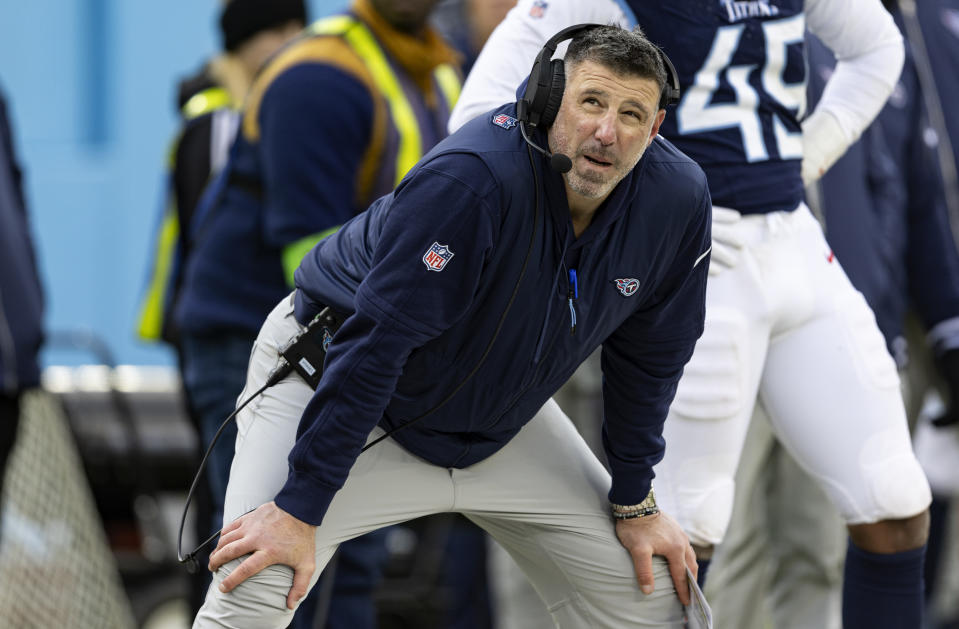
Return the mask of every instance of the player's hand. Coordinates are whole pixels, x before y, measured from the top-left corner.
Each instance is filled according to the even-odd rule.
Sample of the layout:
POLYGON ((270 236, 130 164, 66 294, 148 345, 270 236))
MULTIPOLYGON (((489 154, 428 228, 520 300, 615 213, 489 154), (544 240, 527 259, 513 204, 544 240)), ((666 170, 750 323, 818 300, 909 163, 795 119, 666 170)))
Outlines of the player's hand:
POLYGON ((250 554, 220 585, 221 592, 229 592, 245 580, 271 565, 280 564, 290 566, 294 571, 293 583, 286 600, 288 609, 294 609, 298 600, 305 596, 315 567, 315 526, 303 522, 281 509, 272 501, 242 516, 222 529, 218 544, 210 556, 209 569, 214 572, 222 565, 243 555, 250 554))
POLYGON ((695 554, 686 535, 675 520, 665 513, 661 512, 657 514, 638 518, 616 521, 616 533, 621 543, 630 552, 641 591, 648 595, 654 591, 654 580, 652 564, 652 555, 663 555, 667 560, 670 572, 678 597, 683 605, 690 605, 690 598, 686 570, 687 565, 696 577, 698 570, 695 554))
POLYGON ((709 275, 713 276, 717 275, 724 269, 732 268, 738 264, 744 244, 738 225, 742 218, 740 212, 730 209, 718 207, 712 207, 712 247, 710 260, 709 275))

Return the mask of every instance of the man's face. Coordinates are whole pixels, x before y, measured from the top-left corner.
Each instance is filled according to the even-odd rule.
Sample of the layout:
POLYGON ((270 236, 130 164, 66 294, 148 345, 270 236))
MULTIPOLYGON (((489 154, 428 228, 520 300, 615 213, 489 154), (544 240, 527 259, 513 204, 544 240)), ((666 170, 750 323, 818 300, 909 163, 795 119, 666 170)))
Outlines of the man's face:
POLYGON ((565 176, 567 191, 590 200, 603 200, 637 163, 648 145, 654 138, 666 112, 658 109, 660 90, 653 79, 619 75, 598 63, 586 60, 574 65, 569 73, 561 105, 555 121, 548 133, 550 149, 572 158, 572 168, 565 176))
POLYGON ((439 0, 371 0, 371 4, 380 15, 396 29, 411 34, 417 34, 426 24, 431 12, 439 2, 439 0))

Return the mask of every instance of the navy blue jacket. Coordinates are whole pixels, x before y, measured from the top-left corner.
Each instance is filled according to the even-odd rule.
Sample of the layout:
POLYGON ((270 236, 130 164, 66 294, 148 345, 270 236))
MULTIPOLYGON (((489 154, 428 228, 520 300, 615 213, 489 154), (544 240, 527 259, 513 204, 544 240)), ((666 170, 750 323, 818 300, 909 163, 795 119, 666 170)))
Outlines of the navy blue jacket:
POLYGON ((703 328, 711 204, 703 170, 664 139, 654 141, 633 171, 613 191, 579 239, 574 236, 562 177, 521 140, 512 104, 473 120, 426 155, 391 195, 382 198, 312 250, 296 272, 299 320, 306 321, 321 303, 353 313, 333 339, 320 386, 304 412, 291 454, 289 480, 276 498, 278 506, 307 522, 319 523, 374 425, 389 430, 425 415, 421 421, 396 433, 394 439, 409 451, 439 466, 463 468, 489 457, 510 440, 598 345, 603 345, 605 418, 604 441, 613 476, 610 500, 623 504, 637 503, 648 493, 653 467, 663 456, 662 426, 678 380, 703 328))
POLYGON ((13 395, 28 387, 37 385, 39 378, 37 355, 42 339, 42 294, 30 234, 22 186, 22 176, 16 157, 4 96, 0 92, 0 394, 13 395))
MULTIPOLYGON (((890 100, 863 135, 821 180, 821 205, 826 224, 826 237, 855 287, 863 294, 876 316, 877 322, 896 358, 901 362, 906 358, 895 350, 895 340, 902 336, 905 311, 912 302, 927 328, 959 315, 959 257, 950 227, 934 150, 928 143, 928 122, 924 114, 922 94, 907 41, 904 71, 890 100)), ((810 105, 816 102, 834 62, 833 54, 812 36, 807 43, 811 73, 809 84, 810 105)))

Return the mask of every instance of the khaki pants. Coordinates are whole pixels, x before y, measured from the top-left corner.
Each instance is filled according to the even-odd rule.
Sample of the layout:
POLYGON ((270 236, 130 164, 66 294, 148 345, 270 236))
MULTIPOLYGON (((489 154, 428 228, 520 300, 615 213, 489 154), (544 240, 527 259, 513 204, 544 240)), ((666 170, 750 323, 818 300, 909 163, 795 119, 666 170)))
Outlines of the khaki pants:
MULTIPOLYGON (((313 583, 341 542, 381 527, 440 512, 461 512, 490 533, 516 560, 548 608, 556 625, 563 628, 683 627, 683 612, 663 558, 654 558, 655 590, 649 597, 640 593, 630 556, 616 538, 608 507, 609 476, 558 406, 549 401, 506 447, 487 459, 464 470, 437 467, 409 453, 389 439, 360 455, 316 533, 316 570, 313 583)), ((239 414, 237 445, 226 498, 225 519, 230 520, 272 499, 286 479, 288 458, 302 410, 313 393, 297 376, 291 376, 265 393, 239 414)), ((219 568, 193 627, 286 627, 294 612, 285 608, 285 598, 292 583, 292 569, 281 564, 268 567, 226 595, 217 590, 220 582, 240 563, 238 559, 219 568)), ((277 351, 299 328, 292 314, 292 300, 286 299, 269 315, 254 348, 244 397, 261 386, 278 362, 277 351)), ((376 428, 369 439, 383 434, 376 428)))
POLYGON ((713 557, 706 584, 706 591, 712 604, 716 629, 764 629, 770 626, 797 629, 838 629, 841 625, 841 582, 847 535, 842 517, 821 488, 795 461, 776 440, 761 408, 757 407, 746 438, 746 443, 736 476, 736 498, 727 534, 713 557))

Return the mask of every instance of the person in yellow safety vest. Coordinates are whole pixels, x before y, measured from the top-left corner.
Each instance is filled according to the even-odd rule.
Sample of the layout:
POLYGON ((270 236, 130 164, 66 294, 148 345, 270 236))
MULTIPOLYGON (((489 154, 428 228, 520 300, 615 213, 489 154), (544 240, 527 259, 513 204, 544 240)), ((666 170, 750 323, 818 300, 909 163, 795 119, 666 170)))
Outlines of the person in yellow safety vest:
MULTIPOLYGON (((190 253, 173 315, 182 350, 185 388, 200 417, 204 447, 210 444, 221 422, 232 412, 244 385, 250 352, 261 324, 280 298, 292 289, 293 271, 313 244, 392 189, 427 151, 446 136, 447 118, 459 93, 458 56, 426 22, 438 0, 356 0, 346 12, 318 21, 276 55, 260 71, 246 100, 239 132, 225 169, 211 181, 192 221, 190 253)), ((327 626, 372 627, 376 621, 370 597, 387 556, 382 537, 359 539, 342 547, 329 607, 316 612, 327 619, 327 626)), ((208 472, 216 487, 214 501, 222 501, 236 437, 235 424, 228 425, 210 456, 208 472)))
MULTIPOLYGON (((224 167, 239 124, 241 106, 257 71, 273 53, 303 29, 308 21, 304 0, 232 0, 224 3, 219 19, 223 51, 203 64, 199 70, 179 83, 177 97, 180 121, 168 151, 166 202, 158 222, 151 271, 137 321, 137 335, 144 341, 169 343, 179 356, 178 332, 172 322, 172 310, 182 283, 182 270, 189 255, 189 229, 194 211, 208 181, 224 167)), ((214 518, 205 484, 198 497, 197 534, 207 536, 212 528, 219 526, 220 515, 214 518)), ((210 579, 204 570, 192 578, 189 598, 191 609, 198 610, 210 579)), ((187 413, 199 432, 200 422, 187 395, 187 413)))
POLYGON ((175 345, 176 333, 172 325, 170 313, 180 282, 180 270, 189 250, 188 230, 194 210, 209 179, 223 168, 238 127, 242 103, 257 71, 269 57, 304 28, 308 20, 304 0, 274 3, 265 0, 225 1, 220 20, 224 51, 203 64, 200 70, 179 82, 177 97, 180 124, 168 151, 168 193, 157 230, 153 264, 146 293, 140 311, 137 328, 138 337, 147 341, 163 340, 175 345))

